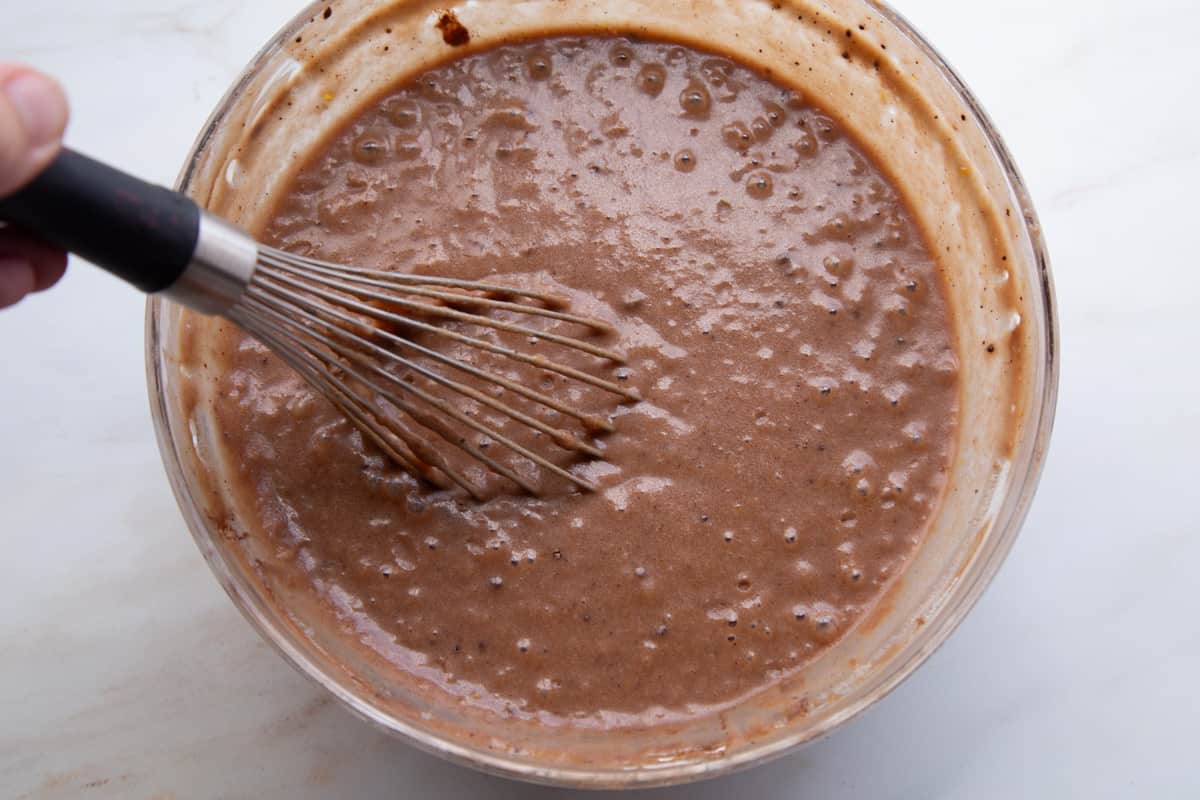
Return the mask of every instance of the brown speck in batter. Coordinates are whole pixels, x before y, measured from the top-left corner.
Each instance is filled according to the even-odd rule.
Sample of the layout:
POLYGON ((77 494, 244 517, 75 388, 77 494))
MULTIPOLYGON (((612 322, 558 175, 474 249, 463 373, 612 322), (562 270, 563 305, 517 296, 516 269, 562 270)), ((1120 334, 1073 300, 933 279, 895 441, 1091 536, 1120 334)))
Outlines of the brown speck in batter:
POLYGON ((453 47, 463 46, 470 42, 470 34, 468 30, 458 19, 452 11, 447 10, 440 13, 436 26, 442 33, 443 41, 453 47))

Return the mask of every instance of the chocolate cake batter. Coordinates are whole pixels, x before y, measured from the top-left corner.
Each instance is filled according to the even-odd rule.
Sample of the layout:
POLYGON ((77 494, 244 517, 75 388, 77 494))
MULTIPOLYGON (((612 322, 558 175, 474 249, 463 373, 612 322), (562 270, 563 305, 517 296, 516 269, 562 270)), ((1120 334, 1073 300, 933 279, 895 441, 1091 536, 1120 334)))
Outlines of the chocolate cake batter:
MULTIPOLYGON (((550 482, 542 499, 503 490, 481 505, 418 483, 391 464, 329 405, 245 334, 223 327, 225 365, 214 413, 241 492, 276 555, 270 565, 321 596, 346 633, 402 670, 494 712, 615 725, 711 711, 805 666, 857 622, 905 566, 939 501, 953 449, 958 387, 956 350, 939 269, 896 191, 865 152, 808 99, 726 59, 672 44, 586 36, 508 45, 434 68, 374 103, 310 161, 280 203, 266 238, 284 249, 349 263, 551 288, 572 298, 576 310, 613 322, 627 366, 591 365, 640 389, 646 401, 613 410, 618 433, 600 439, 607 459, 574 466, 600 486, 590 495, 550 482)), ((512 374, 587 407, 600 400, 560 379, 515 370, 512 374)))

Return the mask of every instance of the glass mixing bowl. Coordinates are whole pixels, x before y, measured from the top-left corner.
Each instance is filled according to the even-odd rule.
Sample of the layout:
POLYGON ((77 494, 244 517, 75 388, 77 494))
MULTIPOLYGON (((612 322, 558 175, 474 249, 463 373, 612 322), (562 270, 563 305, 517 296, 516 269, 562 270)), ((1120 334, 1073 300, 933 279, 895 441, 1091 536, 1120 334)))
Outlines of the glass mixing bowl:
POLYGON ((247 619, 290 663, 363 718, 419 747, 479 769, 537 782, 595 787, 662 785, 726 773, 776 757, 827 733, 884 696, 928 657, 970 610, 1012 546, 1035 491, 1051 429, 1057 385, 1056 314, 1045 248, 1029 197, 1008 152, 975 99, 937 53, 898 14, 874 0, 695 0, 686 3, 657 0, 465 0, 455 5, 421 0, 340 0, 313 4, 283 29, 250 64, 217 108, 186 162, 178 187, 203 205, 252 231, 261 231, 273 201, 312 148, 353 116, 363 102, 425 66, 511 38, 585 30, 671 39, 722 50, 798 86, 854 134, 908 199, 942 265, 955 313, 962 383, 959 441, 946 496, 912 562, 871 614, 814 663, 722 713, 678 724, 612 732, 469 715, 368 657, 342 634, 321 625, 317 597, 273 579, 270 558, 224 485, 222 458, 203 398, 203 337, 184 335, 205 325, 199 316, 157 298, 148 301, 146 349, 149 388, 158 439, 171 483, 188 525, 214 573, 247 619), (470 43, 458 49, 445 42, 436 22, 448 10, 470 31, 470 43))

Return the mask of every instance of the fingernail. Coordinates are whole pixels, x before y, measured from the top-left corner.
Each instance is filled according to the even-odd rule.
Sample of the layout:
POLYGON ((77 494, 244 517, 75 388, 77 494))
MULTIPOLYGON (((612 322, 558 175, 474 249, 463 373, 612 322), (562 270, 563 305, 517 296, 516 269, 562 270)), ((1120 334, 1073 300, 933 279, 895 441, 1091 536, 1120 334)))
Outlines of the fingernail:
POLYGON ((35 72, 22 72, 5 83, 1 88, 16 111, 32 148, 38 148, 54 142, 60 137, 66 120, 67 110, 65 99, 59 85, 50 78, 35 72))

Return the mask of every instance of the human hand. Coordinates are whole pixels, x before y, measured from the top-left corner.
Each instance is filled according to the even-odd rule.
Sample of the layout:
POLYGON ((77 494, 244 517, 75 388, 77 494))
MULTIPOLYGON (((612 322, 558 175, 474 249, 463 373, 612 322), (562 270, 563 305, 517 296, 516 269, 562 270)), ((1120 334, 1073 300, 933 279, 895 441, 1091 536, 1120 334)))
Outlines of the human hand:
MULTIPOLYGON (((6 197, 21 188, 45 168, 58 153, 68 116, 68 106, 62 89, 54 80, 27 67, 0 63, 0 198, 6 197)), ((44 290, 57 282, 66 269, 66 254, 18 230, 0 226, 0 309, 12 305, 29 293, 44 290)))

